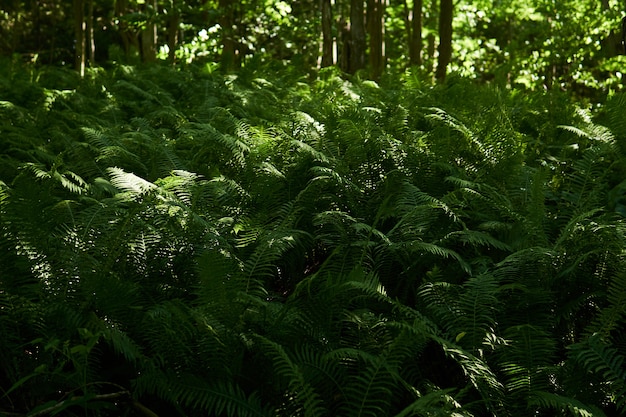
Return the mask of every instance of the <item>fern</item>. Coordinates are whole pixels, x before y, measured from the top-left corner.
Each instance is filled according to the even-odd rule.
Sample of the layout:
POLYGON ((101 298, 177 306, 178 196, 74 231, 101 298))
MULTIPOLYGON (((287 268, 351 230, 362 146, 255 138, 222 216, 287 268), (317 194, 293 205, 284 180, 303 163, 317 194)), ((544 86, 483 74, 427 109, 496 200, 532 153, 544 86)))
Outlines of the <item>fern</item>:
POLYGON ((247 395, 239 386, 227 383, 209 383, 205 380, 189 375, 182 375, 171 372, 152 371, 136 380, 135 389, 138 394, 156 394, 172 403, 188 407, 193 410, 203 410, 207 412, 232 416, 258 417, 272 415, 270 410, 262 405, 256 394, 247 395))
POLYGON ((353 369, 354 374, 347 380, 348 385, 344 390, 347 396, 344 408, 340 409, 343 415, 366 416, 375 416, 387 413, 392 392, 393 382, 396 371, 388 366, 385 356, 374 357, 362 352, 346 350, 339 350, 331 354, 338 355, 353 369))
POLYGON ((287 381, 287 394, 300 405, 295 409, 303 408, 296 413, 307 416, 321 416, 325 415, 325 408, 319 396, 307 380, 305 375, 298 365, 292 361, 288 354, 283 347, 267 339, 258 336, 259 343, 266 347, 263 351, 267 351, 273 361, 277 374, 287 381))
POLYGON ((625 358, 617 349, 604 343, 597 335, 593 335, 586 340, 582 342, 569 346, 570 353, 575 360, 583 365, 584 368, 588 373, 601 375, 606 384, 607 390, 605 394, 611 402, 615 404, 620 413, 626 411, 626 371, 623 366, 625 358))
POLYGON ((530 400, 530 405, 536 405, 557 410, 561 412, 566 411, 575 416, 584 417, 601 417, 605 415, 602 411, 594 407, 591 407, 576 400, 576 399, 564 397, 559 395, 546 392, 533 392, 531 402, 530 400))
POLYGON ((605 340, 609 339, 612 334, 617 331, 623 326, 626 313, 626 275, 622 272, 618 272, 613 275, 607 289, 607 297, 608 305, 601 309, 593 323, 589 327, 588 331, 592 334, 597 334, 600 338, 605 340))
POLYGON ((452 416, 457 417, 470 416, 471 414, 463 410, 461 405, 450 395, 452 391, 450 388, 445 390, 437 390, 421 396, 410 405, 394 416, 397 417, 403 417, 415 415, 422 416, 452 416))

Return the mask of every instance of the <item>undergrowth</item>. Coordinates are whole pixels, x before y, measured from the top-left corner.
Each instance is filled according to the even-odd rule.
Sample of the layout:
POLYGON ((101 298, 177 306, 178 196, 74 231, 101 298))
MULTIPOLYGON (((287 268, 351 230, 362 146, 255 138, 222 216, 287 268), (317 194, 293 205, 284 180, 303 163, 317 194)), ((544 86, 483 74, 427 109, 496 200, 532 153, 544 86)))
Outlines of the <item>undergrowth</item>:
POLYGON ((223 75, 203 67, 174 68, 118 66, 108 71, 93 71, 82 81, 72 72, 50 68, 22 68, 4 74, 0 82, 0 364, 0 412, 7 415, 246 416, 518 416, 535 415, 618 416, 626 411, 625 337, 625 183, 623 95, 613 95, 594 113, 569 100, 566 94, 505 91, 452 77, 445 85, 429 86, 409 74, 377 84, 324 69, 314 81, 283 67, 245 68, 238 75, 223 75))

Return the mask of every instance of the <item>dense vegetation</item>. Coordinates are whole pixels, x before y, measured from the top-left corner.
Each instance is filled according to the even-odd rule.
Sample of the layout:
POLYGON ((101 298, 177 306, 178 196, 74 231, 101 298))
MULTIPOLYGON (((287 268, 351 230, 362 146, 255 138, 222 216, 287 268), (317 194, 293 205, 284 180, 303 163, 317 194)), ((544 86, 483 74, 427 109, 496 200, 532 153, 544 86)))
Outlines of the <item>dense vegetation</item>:
POLYGON ((442 81, 449 72, 510 87, 531 89, 558 88, 580 96, 602 98, 608 89, 623 89, 626 60, 624 54, 622 18, 626 11, 622 0, 388 0, 10 0, 0 4, 0 56, 13 56, 36 64, 73 66, 82 75, 88 67, 108 66, 113 62, 129 64, 165 61, 180 64, 202 60, 221 63, 222 69, 235 70, 254 61, 287 62, 308 71, 321 67, 335 66, 350 74, 364 72, 368 78, 378 80, 385 71, 417 67, 420 73, 442 81))
POLYGON ((452 0, 240 0, 24 0, 0 5, 0 416, 256 417, 621 416, 626 414, 626 103, 618 1, 510 0, 500 2, 452 0))
POLYGON ((592 111, 576 104, 561 92, 523 93, 482 86, 454 76, 434 88, 411 73, 375 82, 343 77, 330 67, 311 83, 290 66, 259 67, 226 76, 200 64, 181 71, 172 68, 116 66, 113 70, 89 72, 83 80, 71 70, 4 63, 2 71, 2 162, 0 176, 0 412, 6 415, 249 416, 519 416, 536 415, 619 416, 625 411, 626 211, 624 94, 613 94, 592 111))

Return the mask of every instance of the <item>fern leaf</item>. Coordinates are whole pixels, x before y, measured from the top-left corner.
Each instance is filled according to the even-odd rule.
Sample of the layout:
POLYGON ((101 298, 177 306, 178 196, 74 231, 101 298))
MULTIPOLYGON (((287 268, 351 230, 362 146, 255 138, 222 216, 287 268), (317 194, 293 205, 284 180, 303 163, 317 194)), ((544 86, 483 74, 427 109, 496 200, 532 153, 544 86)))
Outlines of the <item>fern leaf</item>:
POLYGON ((123 191, 138 195, 142 195, 157 189, 156 185, 132 173, 128 173, 117 167, 109 168, 107 170, 111 178, 111 183, 119 189, 123 191))
POLYGON ((618 352, 616 348, 606 344, 600 339, 598 335, 593 335, 585 341, 569 346, 568 348, 575 359, 584 366, 588 372, 601 375, 603 380, 607 383, 610 388, 611 399, 622 412, 626 412, 626 369, 624 365, 626 358, 618 352))
POLYGON ((330 352, 326 355, 339 361, 351 369, 349 378, 344 388, 347 397, 341 410, 342 415, 363 417, 367 416, 372 417, 384 415, 388 412, 396 378, 399 378, 393 364, 387 360, 387 354, 379 355, 373 355, 359 349, 349 348, 342 348, 330 352))
POLYGON ((626 274, 623 270, 614 275, 609 283, 607 290, 607 300, 609 304, 601 309, 598 315, 587 331, 593 334, 597 334, 601 339, 605 340, 609 339, 611 333, 618 329, 623 324, 626 317, 626 274))
POLYGON ((256 394, 247 395, 240 387, 229 382, 209 382, 188 374, 178 374, 173 371, 150 370, 140 377, 134 382, 136 391, 140 394, 154 394, 174 404, 180 404, 192 409, 215 415, 224 415, 228 417, 268 417, 273 415, 269 409, 261 404, 260 400, 256 394))
POLYGON ((462 368, 465 374, 469 379, 471 383, 488 403, 493 404, 499 407, 503 401, 504 397, 504 386, 486 362, 482 360, 452 343, 440 338, 433 336, 433 340, 437 341, 443 348, 446 354, 456 361, 462 368))
POLYGON ((289 394, 294 396, 294 399, 300 403, 303 409, 303 413, 305 417, 309 417, 324 416, 326 412, 322 399, 307 380, 305 375, 301 368, 291 358, 284 347, 275 342, 261 336, 255 336, 259 343, 263 346, 263 350, 272 358, 276 373, 287 379, 288 390, 289 394))
POLYGON ((560 395, 541 391, 537 391, 532 393, 529 401, 529 405, 553 409, 559 412, 568 411, 570 415, 581 417, 605 417, 605 414, 600 410, 594 407, 592 408, 573 398, 564 397, 560 395))
POLYGON ((453 389, 441 389, 422 395, 416 400, 393 417, 432 416, 467 417, 471 416, 470 412, 466 412, 462 409, 462 405, 457 402, 452 395, 453 389))

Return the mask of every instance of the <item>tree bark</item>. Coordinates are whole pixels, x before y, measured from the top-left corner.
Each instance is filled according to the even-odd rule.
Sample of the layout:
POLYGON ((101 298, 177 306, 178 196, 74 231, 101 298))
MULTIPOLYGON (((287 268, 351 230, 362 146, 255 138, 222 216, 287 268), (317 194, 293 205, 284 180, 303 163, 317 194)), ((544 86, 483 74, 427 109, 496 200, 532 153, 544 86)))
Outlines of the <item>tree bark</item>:
POLYGON ((343 16, 338 23, 338 30, 340 34, 340 41, 337 45, 337 52, 339 68, 345 72, 350 72, 350 68, 352 43, 351 37, 350 24, 344 20, 343 16))
POLYGON ((234 6, 231 0, 219 0, 218 6, 222 13, 219 19, 219 23, 222 30, 222 51, 220 59, 223 70, 227 72, 234 69, 236 60, 236 46, 234 29, 235 25, 234 18, 234 6))
POLYGON ((333 65, 333 48, 332 25, 332 17, 331 0, 320 0, 321 4, 322 26, 322 52, 321 67, 324 68, 333 65))
POLYGON ((75 35, 75 68, 78 72, 81 78, 84 77, 86 60, 86 33, 85 10, 85 0, 73 0, 74 17, 75 21, 74 23, 75 27, 74 29, 75 35))
POLYGON ((422 18, 423 0, 413 0, 413 6, 411 12, 410 24, 409 53, 410 66, 420 66, 422 62, 421 56, 422 52, 422 18))
POLYGON ((369 35, 370 59, 371 72, 372 79, 377 80, 379 79, 383 72, 385 64, 384 47, 384 26, 385 0, 368 0, 367 17, 367 26, 369 35))
POLYGON ((96 48, 94 34, 94 19, 93 15, 94 9, 94 0, 88 0, 87 8, 86 27, 86 31, 88 39, 87 46, 88 44, 88 61, 90 67, 95 67, 96 63, 95 58, 95 54, 96 48))
POLYGON ((353 74, 365 67, 366 37, 364 22, 364 4, 363 0, 351 0, 350 19, 350 63, 348 73, 353 74))
POLYGON ((180 20, 180 6, 177 1, 172 1, 172 8, 168 20, 168 50, 169 48, 168 57, 168 61, 173 65, 176 61, 176 48, 178 43, 178 39, 180 20))
POLYGON ((453 0, 440 0, 439 33, 438 61, 435 76, 438 82, 444 82, 446 75, 447 67, 451 60, 452 50, 452 31, 453 9, 453 0))
POLYGON ((141 46, 142 60, 145 62, 152 62, 156 61, 157 43, 157 27, 155 19, 158 8, 157 0, 145 1, 144 12, 147 17, 146 27, 141 32, 141 46))

